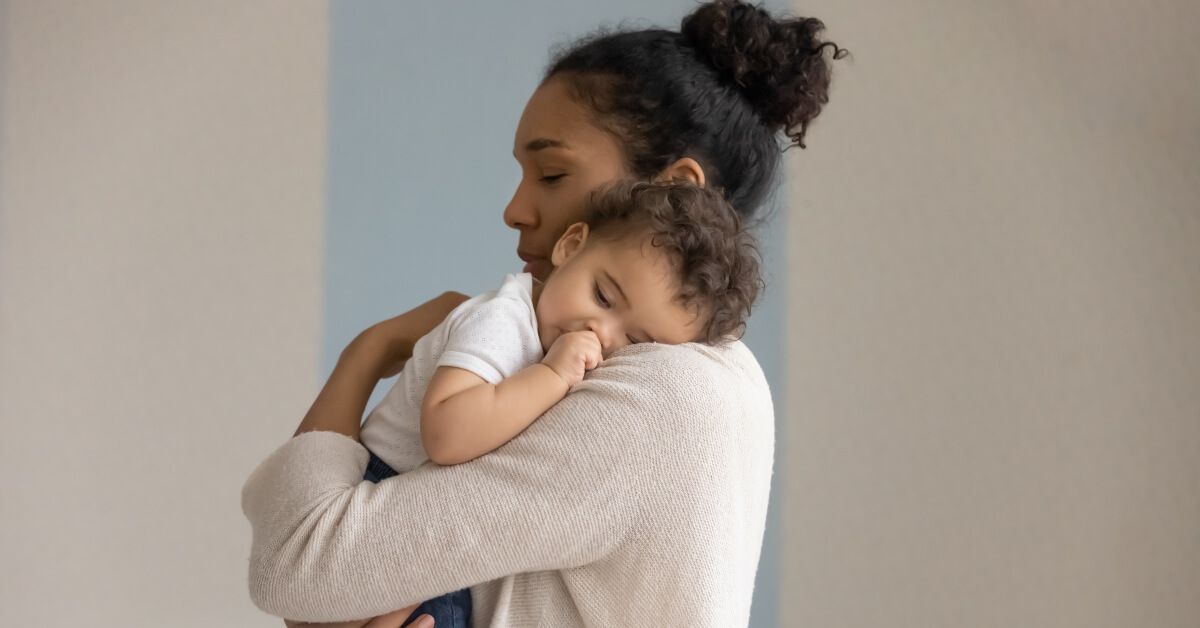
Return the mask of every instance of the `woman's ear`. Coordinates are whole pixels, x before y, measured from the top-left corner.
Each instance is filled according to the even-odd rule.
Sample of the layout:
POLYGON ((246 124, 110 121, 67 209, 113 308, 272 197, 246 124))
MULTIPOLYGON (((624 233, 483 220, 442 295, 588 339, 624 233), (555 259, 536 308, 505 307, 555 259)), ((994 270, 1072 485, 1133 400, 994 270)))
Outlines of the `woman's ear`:
POLYGON ((581 222, 570 225, 554 246, 551 257, 551 263, 556 267, 560 266, 584 248, 588 235, 588 224, 581 222))
POLYGON ((676 161, 661 172, 656 179, 658 181, 674 181, 683 180, 701 186, 705 186, 705 176, 702 168, 696 160, 688 157, 684 157, 676 161))

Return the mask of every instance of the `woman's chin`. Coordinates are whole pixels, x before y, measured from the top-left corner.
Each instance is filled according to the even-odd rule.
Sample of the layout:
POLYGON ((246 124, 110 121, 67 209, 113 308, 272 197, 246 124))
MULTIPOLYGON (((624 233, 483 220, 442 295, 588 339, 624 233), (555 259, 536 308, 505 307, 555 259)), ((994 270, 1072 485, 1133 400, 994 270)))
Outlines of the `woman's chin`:
POLYGON ((524 267, 523 272, 532 274, 534 278, 540 281, 545 281, 553 267, 547 259, 536 259, 526 263, 524 267))

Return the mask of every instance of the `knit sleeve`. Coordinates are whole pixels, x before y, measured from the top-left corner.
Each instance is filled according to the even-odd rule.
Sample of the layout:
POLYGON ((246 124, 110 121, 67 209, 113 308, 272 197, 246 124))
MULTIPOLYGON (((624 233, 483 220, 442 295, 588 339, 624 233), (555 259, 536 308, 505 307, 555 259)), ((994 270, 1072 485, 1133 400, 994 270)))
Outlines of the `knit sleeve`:
POLYGON ((644 506, 649 463, 662 455, 650 452, 656 445, 630 430, 654 423, 654 415, 671 411, 669 399, 636 381, 646 372, 618 366, 602 368, 514 440, 493 452, 463 465, 441 467, 429 464, 376 484, 360 481, 369 455, 356 441, 332 432, 311 432, 295 437, 271 454, 252 474, 243 488, 242 507, 254 530, 248 580, 253 603, 267 613, 291 619, 318 622, 341 621, 380 615, 444 593, 516 573, 569 568, 594 562, 620 544, 644 506))

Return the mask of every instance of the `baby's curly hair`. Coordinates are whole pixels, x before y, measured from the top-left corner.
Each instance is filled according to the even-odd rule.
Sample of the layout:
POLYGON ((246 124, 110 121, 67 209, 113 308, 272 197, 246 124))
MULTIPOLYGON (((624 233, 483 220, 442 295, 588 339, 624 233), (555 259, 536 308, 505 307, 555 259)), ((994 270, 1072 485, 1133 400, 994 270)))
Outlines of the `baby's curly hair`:
POLYGON ((689 183, 630 181, 626 180, 604 187, 593 193, 587 223, 593 236, 605 240, 619 240, 636 233, 649 233, 651 245, 664 251, 676 269, 679 282, 677 301, 687 308, 693 308, 706 322, 695 341, 713 345, 740 338, 753 305, 764 284, 760 274, 760 263, 756 240, 720 191, 689 183))

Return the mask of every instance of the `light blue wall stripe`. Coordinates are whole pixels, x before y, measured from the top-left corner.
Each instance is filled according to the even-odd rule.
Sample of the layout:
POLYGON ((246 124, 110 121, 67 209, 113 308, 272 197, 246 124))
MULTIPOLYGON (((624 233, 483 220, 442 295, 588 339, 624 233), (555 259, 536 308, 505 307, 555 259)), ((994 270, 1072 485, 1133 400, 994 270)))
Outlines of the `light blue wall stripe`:
MULTIPOLYGON (((328 375, 341 349, 361 329, 449 289, 473 294, 494 288, 504 273, 521 270, 515 255, 516 235, 503 225, 501 215, 520 173, 511 156, 512 136, 522 108, 539 80, 552 46, 565 43, 601 24, 674 27, 695 2, 615 0, 584 4, 529 0, 513 0, 501 3, 333 2, 331 10, 330 111, 323 311, 322 372, 328 375)), ((775 394, 778 421, 782 413, 782 339, 784 284, 782 241, 784 212, 780 211, 764 234, 772 283, 750 326, 747 341, 763 365, 775 394)), ((773 481, 770 516, 756 588, 751 626, 778 626, 779 528, 777 489, 773 481)), ((776 479, 784 461, 778 445, 776 479)))

